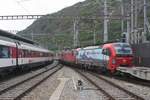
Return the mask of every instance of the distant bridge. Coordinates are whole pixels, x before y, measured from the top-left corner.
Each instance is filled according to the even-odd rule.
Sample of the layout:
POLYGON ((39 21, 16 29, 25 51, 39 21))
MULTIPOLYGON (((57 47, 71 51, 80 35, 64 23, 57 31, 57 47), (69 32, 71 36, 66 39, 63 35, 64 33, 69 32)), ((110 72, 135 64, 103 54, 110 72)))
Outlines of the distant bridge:
POLYGON ((18 30, 7 30, 7 32, 14 33, 18 33, 20 31, 18 30))
POLYGON ((122 19, 127 20, 131 18, 129 18, 130 16, 115 15, 110 15, 112 16, 108 15, 104 15, 92 16, 59 16, 57 17, 53 16, 39 15, 8 15, 6 16, 0 16, 0 20, 29 20, 38 19, 42 17, 43 16, 45 16, 45 18, 52 19, 73 19, 77 18, 82 19, 90 19, 88 20, 94 19, 92 20, 99 19, 104 19, 104 16, 107 16, 107 19, 120 20, 122 19))
POLYGON ((29 20, 38 19, 43 16, 45 15, 9 15, 7 16, 0 16, 0 20, 29 20))

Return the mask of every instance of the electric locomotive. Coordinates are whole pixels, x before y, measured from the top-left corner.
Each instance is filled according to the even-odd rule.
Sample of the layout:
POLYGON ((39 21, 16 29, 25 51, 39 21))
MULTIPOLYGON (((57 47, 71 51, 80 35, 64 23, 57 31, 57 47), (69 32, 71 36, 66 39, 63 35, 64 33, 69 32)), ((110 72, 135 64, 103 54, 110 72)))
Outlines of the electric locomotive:
POLYGON ((100 46, 92 46, 79 49, 78 48, 76 58, 77 62, 75 63, 80 64, 84 65, 87 68, 97 69, 100 70, 105 71, 103 70, 108 70, 113 73, 114 72, 116 71, 117 67, 121 66, 128 67, 132 67, 133 57, 132 50, 129 44, 125 43, 107 43, 109 44, 105 44, 100 46))
POLYGON ((118 42, 116 43, 107 43, 102 45, 96 46, 90 46, 83 48, 79 48, 72 50, 66 50, 62 52, 61 57, 60 59, 64 62, 78 64, 83 65, 81 66, 87 69, 94 69, 102 71, 111 71, 109 72, 114 73, 118 67, 122 66, 125 67, 132 67, 133 65, 133 55, 132 50, 129 44, 128 43, 124 43, 118 42))
POLYGON ((115 73, 117 72, 126 73, 129 75, 142 79, 146 80, 150 80, 150 68, 138 66, 134 66, 133 63, 134 59, 133 58, 133 51, 130 45, 127 43, 115 42, 117 43, 107 43, 102 45, 96 46, 90 46, 82 48, 79 48, 71 50, 64 50, 64 51, 60 53, 60 60, 65 64, 74 65, 78 65, 74 67, 79 67, 81 68, 93 70, 93 69, 97 71, 104 72, 115 73))

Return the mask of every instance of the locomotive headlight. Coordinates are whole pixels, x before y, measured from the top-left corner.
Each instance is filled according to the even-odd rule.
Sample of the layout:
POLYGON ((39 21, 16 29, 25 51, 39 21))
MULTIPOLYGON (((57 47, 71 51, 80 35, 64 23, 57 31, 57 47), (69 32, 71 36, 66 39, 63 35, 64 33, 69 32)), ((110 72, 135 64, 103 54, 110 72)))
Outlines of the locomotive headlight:
POLYGON ((116 62, 116 60, 114 59, 112 59, 112 64, 115 64, 116 62))

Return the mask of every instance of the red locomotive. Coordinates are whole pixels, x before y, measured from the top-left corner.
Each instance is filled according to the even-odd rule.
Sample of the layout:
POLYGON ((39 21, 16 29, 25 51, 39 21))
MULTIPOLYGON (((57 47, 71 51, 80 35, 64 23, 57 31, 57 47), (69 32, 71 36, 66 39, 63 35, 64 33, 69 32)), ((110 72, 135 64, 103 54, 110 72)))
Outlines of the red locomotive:
POLYGON ((129 44, 125 43, 117 42, 119 43, 109 43, 98 46, 91 46, 83 48, 79 48, 74 50, 71 50, 63 51, 61 55, 61 61, 69 63, 79 64, 84 66, 86 68, 90 69, 107 70, 113 73, 114 72, 116 71, 117 67, 123 66, 124 67, 131 67, 133 66, 132 61, 133 63, 133 57, 132 50, 129 44))
POLYGON ((75 50, 63 50, 60 54, 59 59, 65 63, 75 63, 76 61, 75 50))
MULTIPOLYGON (((103 45, 103 49, 102 54, 104 54, 104 56, 107 55, 109 56, 109 61, 108 59, 106 66, 107 66, 107 70, 108 69, 112 72, 114 72, 117 68, 118 67, 122 66, 123 67, 132 67, 133 65, 133 53, 131 48, 129 44, 125 43, 108 43, 110 44, 105 44, 103 45)), ((105 58, 102 60, 106 61, 105 58)))

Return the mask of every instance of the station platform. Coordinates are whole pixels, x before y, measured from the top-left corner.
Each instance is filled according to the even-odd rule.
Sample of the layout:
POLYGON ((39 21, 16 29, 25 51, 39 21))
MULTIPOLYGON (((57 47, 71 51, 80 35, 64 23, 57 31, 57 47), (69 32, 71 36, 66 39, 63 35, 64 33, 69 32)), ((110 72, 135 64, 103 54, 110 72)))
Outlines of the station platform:
POLYGON ((23 100, 107 100, 104 94, 99 92, 99 90, 85 79, 76 72, 70 68, 68 67, 63 67, 63 68, 46 81, 39 86, 34 90, 22 99, 23 100), (78 81, 82 81, 82 86, 78 86, 78 81))
POLYGON ((150 68, 146 67, 136 67, 138 66, 130 68, 126 67, 118 67, 117 70, 125 73, 128 73, 138 78, 150 81, 150 68))
POLYGON ((93 86, 89 83, 82 77, 77 73, 71 69, 69 68, 64 68, 62 72, 59 77, 60 77, 59 79, 61 82, 57 88, 56 89, 51 96, 49 100, 105 100, 101 98, 104 98, 102 93, 101 95, 94 86, 93 86), (80 80, 83 83, 81 83, 82 85, 81 86, 79 85, 80 83, 79 84, 80 80))

